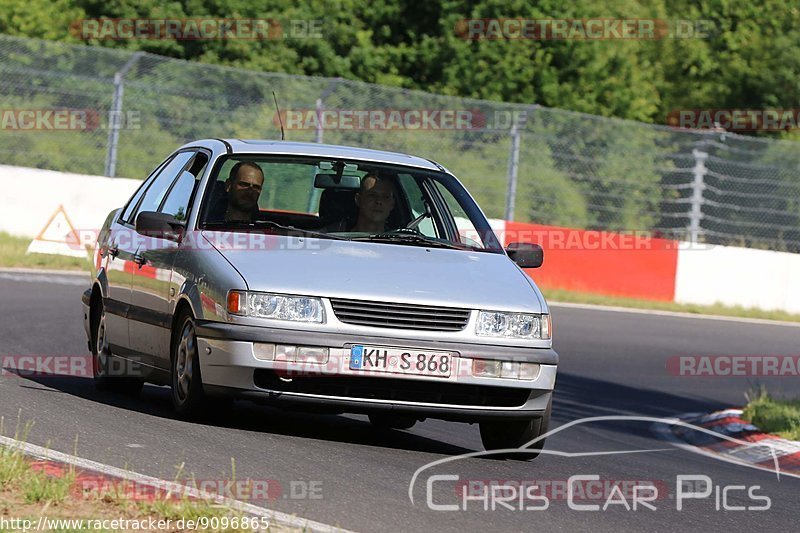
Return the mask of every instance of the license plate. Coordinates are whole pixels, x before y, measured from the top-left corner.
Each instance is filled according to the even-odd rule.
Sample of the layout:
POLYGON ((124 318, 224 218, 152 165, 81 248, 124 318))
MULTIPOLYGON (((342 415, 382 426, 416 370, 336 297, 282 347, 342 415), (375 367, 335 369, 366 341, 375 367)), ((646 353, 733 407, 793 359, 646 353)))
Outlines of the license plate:
POLYGON ((454 363, 453 357, 450 353, 430 352, 400 348, 393 348, 358 345, 353 345, 351 349, 349 368, 354 371, 419 375, 441 377, 449 377, 454 363))

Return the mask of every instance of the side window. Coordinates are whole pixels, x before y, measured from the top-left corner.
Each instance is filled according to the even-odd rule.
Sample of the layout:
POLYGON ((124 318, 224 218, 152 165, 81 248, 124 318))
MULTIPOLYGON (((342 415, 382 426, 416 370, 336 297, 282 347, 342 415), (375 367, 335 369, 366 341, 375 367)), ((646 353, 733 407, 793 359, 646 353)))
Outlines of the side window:
POLYGON ((434 181, 436 189, 443 199, 455 222, 458 232, 459 238, 462 244, 480 248, 486 248, 482 240, 479 233, 460 204, 449 190, 440 181, 434 181))
POLYGON ((185 221, 188 217, 190 202, 200 176, 208 161, 208 157, 203 153, 198 153, 188 169, 182 171, 172 186, 160 210, 163 213, 175 216, 178 221, 185 221))
POLYGON ((119 220, 125 223, 132 223, 131 216, 141 198, 155 179, 167 162, 166 160, 159 164, 144 181, 137 190, 133 197, 128 202, 122 215, 119 220))
POLYGON ((131 214, 154 178, 150 177, 153 179, 149 179, 141 185, 135 194, 131 199, 125 209, 120 221, 125 222, 130 222, 131 214))
POLYGON ((158 211, 160 205, 169 189, 170 185, 179 173, 194 155, 194 152, 182 152, 175 156, 162 170, 147 190, 130 222, 134 222, 137 214, 142 212, 158 211))
MULTIPOLYGON (((425 205, 424 194, 417 182, 410 174, 399 174, 398 176, 400 185, 409 201, 409 206, 411 210, 412 219, 416 219, 420 215, 425 212, 425 205)), ((417 227, 420 232, 427 236, 436 237, 437 233, 434 227, 434 222, 429 218, 424 218, 417 227)))

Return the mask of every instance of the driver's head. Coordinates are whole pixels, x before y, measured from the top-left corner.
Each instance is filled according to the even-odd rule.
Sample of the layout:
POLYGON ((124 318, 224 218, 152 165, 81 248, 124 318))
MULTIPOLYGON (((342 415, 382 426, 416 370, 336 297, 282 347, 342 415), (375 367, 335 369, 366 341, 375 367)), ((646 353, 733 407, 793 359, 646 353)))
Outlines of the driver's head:
POLYGON ((256 163, 248 161, 243 161, 235 164, 232 168, 228 179, 225 185, 225 189, 229 196, 229 205, 236 210, 243 212, 249 212, 255 210, 264 182, 264 176, 262 170, 256 163))
POLYGON ((359 191, 355 196, 355 202, 359 209, 359 219, 365 222, 384 224, 395 204, 394 191, 392 183, 389 179, 380 176, 376 174, 368 174, 362 179, 359 191))

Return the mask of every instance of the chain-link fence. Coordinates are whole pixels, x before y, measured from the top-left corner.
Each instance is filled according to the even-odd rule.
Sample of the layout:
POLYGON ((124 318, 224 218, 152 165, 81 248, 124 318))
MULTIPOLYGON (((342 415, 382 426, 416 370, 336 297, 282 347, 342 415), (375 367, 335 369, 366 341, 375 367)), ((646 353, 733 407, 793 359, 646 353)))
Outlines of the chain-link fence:
POLYGON ((343 80, 273 74, 188 62, 141 53, 0 36, 0 102, 3 112, 0 134, 0 163, 81 173, 142 178, 175 147, 197 138, 281 138, 272 91, 277 95, 289 140, 345 144, 411 153, 438 161, 460 177, 489 216, 569 227, 645 232, 708 242, 800 252, 800 151, 796 143, 699 130, 681 130, 554 109, 443 96, 343 80), (82 110, 77 124, 54 127, 45 110, 82 110), (32 124, 22 110, 36 110, 38 123, 32 124))

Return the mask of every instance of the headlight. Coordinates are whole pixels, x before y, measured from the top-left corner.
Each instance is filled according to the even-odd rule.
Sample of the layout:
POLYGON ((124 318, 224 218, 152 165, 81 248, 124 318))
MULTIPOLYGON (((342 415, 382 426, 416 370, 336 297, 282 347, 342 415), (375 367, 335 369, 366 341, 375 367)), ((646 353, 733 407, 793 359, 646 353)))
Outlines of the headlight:
POLYGON ((481 336, 504 337, 528 339, 549 340, 551 336, 551 329, 550 314, 536 314, 514 313, 491 311, 480 311, 477 323, 476 333, 481 336))
POLYGON ((232 314, 253 317, 305 322, 323 322, 324 313, 321 299, 312 297, 283 295, 268 293, 240 291, 230 291, 228 295, 228 312, 232 314))

